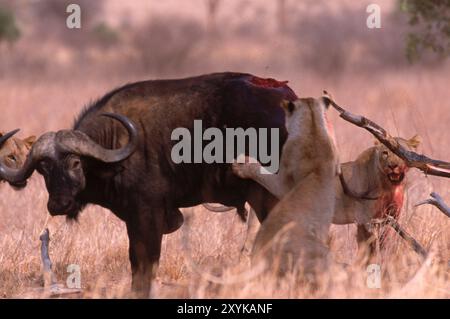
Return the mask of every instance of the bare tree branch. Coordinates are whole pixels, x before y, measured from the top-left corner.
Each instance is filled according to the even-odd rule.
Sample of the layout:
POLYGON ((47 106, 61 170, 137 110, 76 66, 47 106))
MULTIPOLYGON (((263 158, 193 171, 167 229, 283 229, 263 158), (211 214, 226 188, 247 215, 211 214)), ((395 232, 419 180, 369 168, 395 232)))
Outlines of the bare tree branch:
MULTIPOLYGON (((438 160, 431 159, 426 156, 408 150, 398 143, 398 141, 391 136, 385 129, 372 121, 362 116, 353 114, 347 111, 338 105, 330 98, 331 105, 340 113, 340 117, 349 122, 355 125, 365 129, 371 133, 382 143, 398 156, 404 160, 407 166, 416 168, 422 170, 424 174, 450 178, 450 163, 438 160)), ((328 95, 326 91, 323 92, 328 95)))
POLYGON ((417 207, 423 205, 428 204, 432 205, 436 207, 448 217, 450 217, 450 208, 444 201, 442 197, 438 194, 434 192, 429 195, 433 198, 422 201, 416 204, 415 207, 417 207))
POLYGON ((52 264, 51 260, 49 256, 49 242, 50 240, 49 231, 47 227, 40 236, 39 238, 41 242, 41 257, 43 268, 44 283, 44 287, 51 287, 55 285, 56 283, 56 279, 54 274, 52 270, 52 264))
POLYGON ((73 294, 81 293, 82 289, 66 288, 62 285, 57 283, 56 277, 52 270, 52 263, 49 254, 49 247, 50 237, 48 228, 46 228, 40 236, 39 238, 41 241, 41 258, 43 267, 44 283, 44 288, 41 288, 45 296, 52 297, 57 297, 57 296, 73 294))
POLYGON ((387 223, 409 244, 412 249, 424 259, 427 257, 427 251, 422 247, 420 243, 413 238, 406 230, 402 228, 398 222, 392 217, 388 216, 386 220, 387 223))

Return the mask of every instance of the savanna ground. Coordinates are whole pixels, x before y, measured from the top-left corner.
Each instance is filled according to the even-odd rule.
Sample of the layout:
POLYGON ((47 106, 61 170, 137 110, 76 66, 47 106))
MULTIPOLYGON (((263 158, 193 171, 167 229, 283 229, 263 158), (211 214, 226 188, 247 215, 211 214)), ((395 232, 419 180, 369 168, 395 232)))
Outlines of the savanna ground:
MULTIPOLYGON (((383 29, 369 31, 365 26, 365 2, 355 5, 348 1, 337 1, 331 6, 319 1, 298 4, 291 2, 286 29, 282 36, 273 21, 273 3, 262 5, 260 1, 230 1, 219 10, 214 33, 206 31, 204 1, 166 1, 162 4, 136 1, 127 6, 112 0, 105 2, 101 17, 112 26, 119 36, 117 41, 100 45, 87 34, 75 35, 67 30, 40 33, 38 26, 54 30, 58 28, 58 14, 39 21, 29 12, 12 4, 24 29, 22 38, 12 46, 0 46, 0 130, 6 131, 21 127, 21 137, 70 127, 77 113, 90 101, 125 83, 144 79, 178 77, 226 70, 241 71, 288 81, 300 96, 318 96, 326 88, 339 103, 356 113, 363 114, 381 124, 393 134, 408 137, 418 133, 424 139, 420 151, 434 158, 450 160, 448 125, 450 121, 449 64, 428 62, 412 66, 404 61, 402 33, 405 27, 404 21, 395 13, 393 1, 379 1, 383 10, 383 29), (237 9, 240 13, 238 19, 234 13, 237 9)), ((367 271, 355 267, 330 269, 323 277, 323 285, 315 295, 308 295, 289 278, 277 285, 273 275, 234 281, 237 275, 250 270, 248 255, 240 252, 248 230, 235 213, 215 214, 198 207, 183 209, 187 222, 180 230, 164 238, 160 265, 152 292, 155 298, 297 298, 310 297, 343 298, 380 297, 449 298, 450 220, 434 208, 427 206, 414 208, 415 203, 426 198, 431 191, 437 191, 450 204, 450 181, 441 178, 427 177, 415 170, 408 175, 408 192, 400 223, 432 254, 424 268, 421 260, 399 237, 393 236, 386 250, 379 257, 379 263, 390 275, 383 280, 381 289, 369 289, 366 283, 367 271), (212 283, 199 274, 198 270, 219 275, 226 284, 212 283)), ((63 217, 50 218, 48 225, 51 233, 50 252, 58 281, 65 282, 69 263, 81 266, 83 298, 128 297, 131 278, 128 257, 128 241, 124 224, 111 213, 99 207, 87 207, 76 223, 67 223, 63 217)), ((43 297, 32 290, 42 284, 39 235, 47 221, 47 194, 42 178, 35 173, 24 191, 17 192, 4 183, 0 184, 0 297, 43 297)), ((342 161, 352 160, 363 150, 373 144, 373 138, 367 133, 341 120, 334 112, 331 119, 335 125, 342 161)), ((332 250, 336 260, 351 265, 356 256, 355 226, 332 226, 332 250)))

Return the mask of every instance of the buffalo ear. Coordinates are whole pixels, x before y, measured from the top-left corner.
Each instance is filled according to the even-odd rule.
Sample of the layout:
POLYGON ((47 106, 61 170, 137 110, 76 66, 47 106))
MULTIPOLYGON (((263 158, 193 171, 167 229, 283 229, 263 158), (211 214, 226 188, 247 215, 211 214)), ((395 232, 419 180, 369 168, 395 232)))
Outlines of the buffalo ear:
POLYGON ((125 168, 122 165, 118 164, 106 164, 102 163, 102 164, 92 168, 92 172, 98 177, 104 179, 109 179, 114 177, 124 171, 125 168))
POLYGON ((33 135, 28 137, 23 140, 25 144, 28 148, 31 148, 33 144, 34 144, 36 140, 36 136, 33 135))

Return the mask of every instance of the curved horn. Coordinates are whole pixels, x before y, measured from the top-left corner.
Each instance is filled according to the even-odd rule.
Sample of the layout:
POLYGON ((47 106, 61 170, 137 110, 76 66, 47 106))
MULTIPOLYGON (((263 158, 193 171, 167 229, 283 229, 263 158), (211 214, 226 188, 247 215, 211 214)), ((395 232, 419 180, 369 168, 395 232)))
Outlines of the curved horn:
POLYGON ((54 146, 55 132, 49 132, 42 135, 33 145, 22 168, 17 169, 8 167, 4 164, 2 158, 0 161, 0 177, 10 183, 15 184, 19 184, 25 182, 33 173, 37 163, 44 157, 50 157, 54 152, 54 146))
POLYGON ((106 149, 94 141, 87 135, 80 131, 73 130, 59 131, 56 138, 57 143, 56 144, 61 151, 65 151, 81 155, 91 157, 103 162, 108 163, 120 162, 126 159, 134 153, 138 144, 138 131, 133 121, 122 115, 110 113, 104 113, 102 116, 110 117, 120 122, 126 129, 129 135, 129 140, 128 144, 121 148, 117 149, 106 149))
POLYGON ((14 130, 2 136, 0 136, 0 149, 4 143, 11 137, 17 133, 20 129, 15 129, 17 130, 14 130))

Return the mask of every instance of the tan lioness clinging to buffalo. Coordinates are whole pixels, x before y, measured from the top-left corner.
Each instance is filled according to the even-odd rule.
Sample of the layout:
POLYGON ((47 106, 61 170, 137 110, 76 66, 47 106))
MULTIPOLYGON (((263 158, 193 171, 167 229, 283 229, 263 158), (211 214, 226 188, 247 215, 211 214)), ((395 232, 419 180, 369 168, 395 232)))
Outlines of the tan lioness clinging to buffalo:
MULTIPOLYGON (((329 100, 327 96, 319 99, 303 98, 296 101, 283 103, 286 115, 286 126, 288 133, 288 138, 283 147, 280 168, 278 174, 262 174, 263 184, 276 185, 276 190, 285 194, 262 224, 256 238, 253 250, 253 261, 257 260, 261 257, 268 261, 271 268, 275 267, 280 276, 297 264, 305 275, 309 276, 320 269, 320 265, 325 265, 328 260, 328 234, 334 212, 335 192, 334 186, 330 181, 338 174, 339 162, 332 129, 326 117, 326 112, 329 106, 329 100)), ((233 170, 240 176, 240 168, 246 169, 246 164, 233 164, 233 170)))

